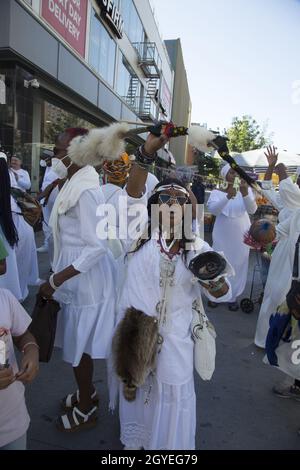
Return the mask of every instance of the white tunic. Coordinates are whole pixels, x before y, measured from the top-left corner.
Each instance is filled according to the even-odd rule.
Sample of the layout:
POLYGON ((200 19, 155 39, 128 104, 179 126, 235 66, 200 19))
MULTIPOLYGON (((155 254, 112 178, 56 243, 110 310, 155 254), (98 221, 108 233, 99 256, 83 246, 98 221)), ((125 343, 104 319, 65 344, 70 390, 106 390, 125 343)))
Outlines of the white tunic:
MULTIPOLYGON (((201 293, 200 285, 192 282, 193 274, 187 269, 180 255, 171 261, 175 265, 174 281, 170 292, 166 326, 160 326, 160 332, 164 339, 161 350, 157 357, 157 368, 154 376, 150 375, 143 386, 137 390, 137 397, 133 402, 129 402, 124 399, 120 386, 120 407, 121 441, 126 447, 142 447, 146 449, 164 449, 168 450, 183 449, 190 450, 195 448, 196 416, 196 400, 193 373, 193 352, 194 344, 191 337, 192 303, 201 293)), ((124 314, 127 308, 134 307, 151 316, 157 316, 156 306, 161 299, 162 294, 160 284, 160 260, 162 255, 157 241, 152 239, 134 254, 130 256, 125 284, 120 303, 120 319, 124 314)), ((199 251, 189 253, 187 264, 193 256, 211 249, 208 244, 202 241, 199 251)), ((225 295, 221 300, 228 300, 225 295)))
MULTIPOLYGON (((292 271, 295 249, 295 245, 300 232, 300 227, 294 226, 294 217, 295 211, 300 209, 300 191, 297 185, 293 184, 292 179, 288 178, 280 182, 280 201, 282 209, 279 214, 279 224, 276 229, 278 242, 272 255, 267 282, 265 287, 263 303, 262 303, 257 324, 255 338, 255 344, 261 348, 265 348, 265 342, 269 327, 269 322, 271 315, 275 313, 277 308, 284 300, 290 288, 291 283, 292 271), (290 228, 293 221, 293 229, 290 228)), ((300 223, 300 212, 299 214, 299 225, 300 223)))
POLYGON ((97 206, 104 203, 103 193, 100 189, 92 189, 84 191, 75 206, 68 210, 66 214, 58 216, 59 236, 59 243, 60 249, 58 259, 53 272, 58 272, 71 265, 81 273, 67 281, 56 291, 54 297, 61 303, 61 310, 58 315, 58 320, 56 336, 56 346, 63 348, 63 359, 77 367, 84 352, 95 359, 106 358, 108 353, 115 320, 115 288, 113 280, 111 255, 107 249, 104 242, 97 238, 96 230, 99 219, 96 215, 97 206))
POLYGON ((235 277, 231 278, 232 296, 230 302, 236 301, 237 297, 243 293, 246 285, 248 272, 249 252, 249 247, 243 243, 244 235, 250 228, 250 219, 248 214, 255 214, 257 207, 253 193, 249 188, 249 196, 243 197, 239 191, 234 199, 228 200, 227 194, 219 190, 213 190, 207 203, 208 209, 216 218, 213 231, 213 249, 219 252, 223 252, 228 261, 233 267, 235 271, 235 277))

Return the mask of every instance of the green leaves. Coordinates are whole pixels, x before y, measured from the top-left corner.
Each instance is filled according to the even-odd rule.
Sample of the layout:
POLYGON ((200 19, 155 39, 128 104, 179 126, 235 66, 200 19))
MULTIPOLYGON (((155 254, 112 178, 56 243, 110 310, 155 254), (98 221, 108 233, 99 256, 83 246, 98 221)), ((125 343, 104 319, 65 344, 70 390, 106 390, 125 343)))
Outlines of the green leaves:
POLYGON ((230 151, 239 152, 239 153, 264 147, 271 143, 271 137, 266 135, 267 128, 267 124, 265 124, 261 127, 251 115, 245 115, 240 118, 236 117, 233 118, 232 125, 227 132, 227 136, 230 140, 229 145, 230 151))

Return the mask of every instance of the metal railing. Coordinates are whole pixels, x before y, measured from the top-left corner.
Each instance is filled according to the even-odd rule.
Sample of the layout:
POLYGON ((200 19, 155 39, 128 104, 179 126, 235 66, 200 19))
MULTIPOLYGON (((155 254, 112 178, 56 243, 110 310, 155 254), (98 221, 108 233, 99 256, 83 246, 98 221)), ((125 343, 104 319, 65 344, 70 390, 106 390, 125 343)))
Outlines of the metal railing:
POLYGON ((139 65, 143 71, 144 75, 148 78, 160 78, 161 74, 162 61, 157 48, 156 44, 153 42, 141 42, 139 43, 133 43, 133 47, 136 49, 138 57, 139 65))
POLYGON ((138 96, 132 97, 126 96, 122 98, 126 103, 129 108, 136 114, 137 114, 140 119, 144 121, 152 121, 157 118, 157 106, 153 100, 148 96, 138 96))

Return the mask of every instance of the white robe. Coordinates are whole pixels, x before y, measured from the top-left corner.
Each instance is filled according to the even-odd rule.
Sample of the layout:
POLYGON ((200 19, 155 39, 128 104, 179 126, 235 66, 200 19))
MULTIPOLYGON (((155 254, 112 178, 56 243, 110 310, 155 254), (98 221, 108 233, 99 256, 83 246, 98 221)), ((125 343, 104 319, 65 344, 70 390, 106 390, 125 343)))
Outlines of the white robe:
POLYGON ((213 249, 219 252, 223 252, 228 261, 233 267, 235 271, 235 277, 231 278, 232 296, 230 302, 236 301, 237 297, 243 293, 246 285, 248 272, 249 254, 249 247, 243 243, 244 235, 250 228, 250 219, 248 214, 255 214, 257 207, 253 193, 249 188, 249 195, 243 198, 239 191, 234 199, 228 200, 227 194, 219 190, 213 190, 209 198, 207 205, 209 211, 216 216, 213 232, 213 249))
MULTIPOLYGON (((121 441, 125 446, 138 448, 163 450, 191 450, 195 448, 196 417, 196 400, 193 373, 193 354, 194 344, 191 337, 192 307, 193 301, 201 295, 201 286, 192 282, 193 276, 184 263, 180 254, 172 261, 175 265, 174 282, 170 288, 170 292, 166 326, 160 326, 160 332, 164 340, 160 352, 157 357, 157 367, 154 375, 149 375, 144 385, 137 390, 137 397, 133 402, 129 402, 124 399, 121 384, 120 389, 119 407, 121 430, 121 441), (144 403, 147 397, 149 403, 144 403)), ((152 239, 134 254, 130 255, 127 274, 119 305, 119 320, 122 318, 127 308, 132 306, 150 316, 157 316, 156 306, 161 299, 162 294, 160 284, 160 260, 162 255, 157 240, 152 239)), ((189 253, 187 263, 199 253, 211 250, 210 246, 201 240, 199 251, 189 253)), ((231 294, 230 289, 227 295, 218 300, 227 301, 231 294)))
POLYGON ((272 255, 267 282, 265 287, 263 303, 262 303, 257 323, 255 338, 255 344, 261 348, 265 348, 265 342, 269 327, 269 321, 272 314, 276 312, 277 307, 283 302, 290 288, 292 275, 292 268, 294 259, 295 245, 300 233, 300 190, 297 185, 293 183, 291 179, 287 178, 279 184, 280 200, 283 208, 279 214, 279 224, 276 228, 278 242, 272 255))
POLYGON ((58 272, 71 265, 81 273, 66 282, 54 293, 54 298, 60 302, 61 306, 58 318, 55 345, 63 349, 63 360, 71 364, 75 367, 78 366, 84 352, 95 359, 107 358, 115 320, 115 287, 113 278, 111 256, 105 242, 98 238, 96 232, 99 219, 96 215, 97 207, 105 202, 102 191, 99 186, 99 189, 88 189, 83 192, 75 206, 70 208, 65 214, 58 216, 59 255, 56 263, 53 267, 54 272, 58 272))
POLYGON ((22 215, 20 215, 20 209, 12 196, 11 198, 11 204, 14 223, 18 233, 19 241, 15 248, 16 259, 18 268, 20 288, 21 288, 21 299, 25 300, 29 294, 28 287, 30 285, 36 285, 39 278, 39 273, 35 239, 34 231, 32 227, 27 223, 22 215))

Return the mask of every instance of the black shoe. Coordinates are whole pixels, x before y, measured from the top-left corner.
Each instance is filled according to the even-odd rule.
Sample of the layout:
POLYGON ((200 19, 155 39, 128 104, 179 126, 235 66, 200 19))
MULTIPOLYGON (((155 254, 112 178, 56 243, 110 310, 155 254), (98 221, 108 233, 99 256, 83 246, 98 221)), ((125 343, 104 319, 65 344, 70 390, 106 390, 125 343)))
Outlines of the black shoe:
POLYGON ((218 307, 218 303, 213 302, 209 300, 208 301, 208 305, 210 308, 214 308, 218 307))
POLYGON ((235 311, 239 310, 239 304, 236 302, 230 302, 232 303, 228 303, 228 309, 231 311, 235 311))

